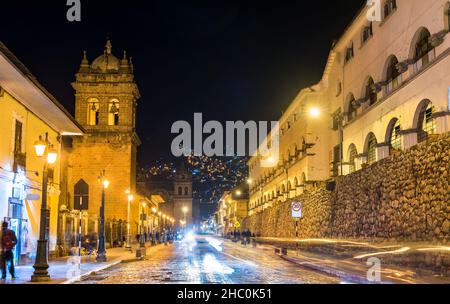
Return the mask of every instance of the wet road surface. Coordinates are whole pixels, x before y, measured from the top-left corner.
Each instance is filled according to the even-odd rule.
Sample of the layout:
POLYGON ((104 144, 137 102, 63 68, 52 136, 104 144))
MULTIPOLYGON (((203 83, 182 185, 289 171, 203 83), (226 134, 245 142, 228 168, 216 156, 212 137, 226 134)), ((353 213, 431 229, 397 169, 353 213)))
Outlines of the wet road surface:
POLYGON ((171 245, 154 247, 148 251, 146 260, 135 262, 123 263, 93 275, 78 284, 210 284, 306 284, 339 283, 339 279, 334 277, 303 268, 295 264, 286 261, 275 255, 272 250, 255 249, 208 236, 189 237, 188 239, 171 245))

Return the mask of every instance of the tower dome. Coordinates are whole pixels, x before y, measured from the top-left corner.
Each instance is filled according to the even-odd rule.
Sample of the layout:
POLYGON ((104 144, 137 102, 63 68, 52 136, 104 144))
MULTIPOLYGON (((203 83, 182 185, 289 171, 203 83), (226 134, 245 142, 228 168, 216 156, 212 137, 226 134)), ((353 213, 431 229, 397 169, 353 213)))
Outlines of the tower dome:
POLYGON ((110 41, 111 40, 108 40, 106 45, 104 54, 100 56, 94 60, 91 66, 91 70, 94 72, 108 73, 109 72, 119 72, 120 64, 120 60, 112 54, 112 45, 110 41))

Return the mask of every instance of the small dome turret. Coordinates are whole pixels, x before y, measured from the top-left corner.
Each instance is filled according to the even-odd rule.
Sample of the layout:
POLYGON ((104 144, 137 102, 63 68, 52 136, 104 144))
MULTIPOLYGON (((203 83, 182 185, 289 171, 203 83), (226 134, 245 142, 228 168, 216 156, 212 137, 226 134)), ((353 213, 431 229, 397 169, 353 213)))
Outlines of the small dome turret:
POLYGON ((92 72, 107 73, 115 73, 119 72, 120 64, 120 60, 112 54, 112 45, 110 41, 111 40, 108 40, 106 45, 104 54, 95 59, 92 64, 91 67, 92 72))

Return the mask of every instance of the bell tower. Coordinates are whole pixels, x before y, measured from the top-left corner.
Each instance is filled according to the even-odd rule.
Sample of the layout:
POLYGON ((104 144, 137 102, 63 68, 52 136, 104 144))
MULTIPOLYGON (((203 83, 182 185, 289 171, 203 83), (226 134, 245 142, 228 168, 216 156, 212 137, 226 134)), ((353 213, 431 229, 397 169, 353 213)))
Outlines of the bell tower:
POLYGON ((180 226, 180 220, 186 220, 187 225, 192 225, 193 194, 192 190, 193 186, 192 174, 188 171, 183 161, 180 167, 177 172, 174 179, 174 193, 173 197, 174 205, 174 216, 177 222, 177 225, 180 226))
POLYGON ((86 129, 86 135, 82 137, 73 139, 70 157, 69 191, 73 191, 73 185, 82 179, 88 183, 90 191, 89 202, 89 215, 95 216, 99 214, 101 198, 102 187, 98 180, 99 175, 104 169, 106 177, 110 182, 110 186, 106 192, 105 207, 105 220, 127 220, 127 202, 124 193, 128 189, 135 193, 136 185, 136 163, 137 147, 141 144, 135 130, 136 120, 136 108, 140 95, 139 90, 134 78, 134 70, 132 59, 124 52, 121 60, 114 56, 111 42, 108 40, 103 54, 98 57, 90 64, 85 51, 75 81, 72 85, 75 91, 75 119, 86 129))

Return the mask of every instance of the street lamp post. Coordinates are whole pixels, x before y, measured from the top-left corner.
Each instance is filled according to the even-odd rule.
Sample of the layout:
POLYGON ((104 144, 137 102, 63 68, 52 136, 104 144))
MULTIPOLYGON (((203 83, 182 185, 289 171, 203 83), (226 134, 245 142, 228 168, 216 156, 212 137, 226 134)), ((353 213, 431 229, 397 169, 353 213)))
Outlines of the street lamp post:
POLYGON ((163 238, 164 244, 167 245, 167 216, 165 215, 163 215, 163 233, 164 231, 163 238))
POLYGON ((131 236, 130 232, 131 224, 131 203, 134 198, 129 189, 128 191, 127 189, 126 194, 128 194, 128 201, 127 220, 127 232, 126 245, 126 249, 131 251, 131 236))
POLYGON ((162 212, 160 212, 162 211, 158 212, 158 231, 159 229, 158 243, 161 243, 161 236, 162 232, 161 227, 162 229, 161 225, 162 227, 161 220, 162 212))
POLYGON ((144 228, 145 210, 146 204, 147 203, 143 202, 141 204, 142 209, 141 212, 141 231, 140 244, 140 248, 145 248, 145 239, 144 228))
POLYGON ((43 172, 42 193, 42 197, 39 240, 37 246, 36 259, 33 268, 35 269, 31 279, 32 282, 42 282, 51 280, 48 271, 49 266, 48 263, 48 243, 46 233, 47 235, 47 197, 48 175, 48 165, 52 165, 56 162, 57 154, 52 148, 52 147, 48 140, 48 134, 46 134, 46 138, 44 142, 41 136, 35 144, 35 150, 38 157, 46 156, 43 172))
POLYGON ((107 260, 106 252, 105 235, 105 191, 109 186, 109 182, 110 181, 106 180, 105 173, 105 171, 103 171, 99 179, 101 180, 102 184, 102 198, 100 212, 100 224, 99 231, 98 248, 96 261, 99 262, 106 262, 107 260))
POLYGON ((152 214, 153 212, 152 219, 152 238, 151 243, 153 247, 156 243, 155 234, 155 219, 157 211, 157 209, 156 208, 152 208, 152 214))

